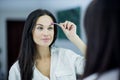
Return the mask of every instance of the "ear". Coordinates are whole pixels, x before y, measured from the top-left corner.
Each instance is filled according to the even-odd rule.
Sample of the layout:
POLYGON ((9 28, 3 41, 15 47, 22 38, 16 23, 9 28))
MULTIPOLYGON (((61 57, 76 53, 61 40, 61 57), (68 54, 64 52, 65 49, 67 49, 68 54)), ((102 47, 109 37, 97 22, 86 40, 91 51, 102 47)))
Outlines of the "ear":
POLYGON ((32 30, 32 34, 35 30, 35 25, 32 30))
POLYGON ((32 30, 32 36, 35 30, 34 26, 32 30))

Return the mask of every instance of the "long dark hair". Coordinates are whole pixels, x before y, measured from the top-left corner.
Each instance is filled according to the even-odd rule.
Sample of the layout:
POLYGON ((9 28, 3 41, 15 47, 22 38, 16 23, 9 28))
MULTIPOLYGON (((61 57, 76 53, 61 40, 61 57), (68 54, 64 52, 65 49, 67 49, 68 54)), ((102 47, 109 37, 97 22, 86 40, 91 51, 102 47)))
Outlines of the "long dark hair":
MULTIPOLYGON (((20 70, 21 80, 32 80, 33 76, 33 68, 34 64, 35 48, 35 44, 33 40, 32 33, 33 27, 34 27, 37 20, 40 16, 47 15, 49 16, 54 20, 52 21, 56 23, 56 20, 52 13, 46 10, 38 9, 32 12, 31 13, 28 17, 25 23, 23 32, 21 45, 19 57, 18 58, 20 70)), ((54 30, 54 37, 53 41, 49 47, 51 47, 51 45, 55 42, 57 35, 57 28, 55 24, 54 27, 55 25, 54 30)))
MULTIPOLYGON (((96 0, 91 3, 86 12, 84 21, 87 38, 88 42, 87 43, 86 62, 85 69, 83 76, 83 78, 84 78, 94 73, 98 73, 100 75, 105 72, 116 68, 120 69, 120 39, 119 35, 120 35, 119 17, 120 13, 120 9, 118 0, 96 0)), ((120 75, 119 78, 120 80, 120 75)))

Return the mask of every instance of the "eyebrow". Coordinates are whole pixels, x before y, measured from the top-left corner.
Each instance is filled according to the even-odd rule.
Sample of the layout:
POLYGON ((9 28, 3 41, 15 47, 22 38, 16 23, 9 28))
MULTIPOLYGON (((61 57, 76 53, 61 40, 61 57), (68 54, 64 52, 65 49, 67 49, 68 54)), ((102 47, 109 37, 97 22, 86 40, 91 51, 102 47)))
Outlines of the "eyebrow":
POLYGON ((43 26, 45 25, 39 24, 35 24, 38 25, 43 26))
MULTIPOLYGON (((37 25, 44 26, 43 24, 35 24, 37 25)), ((48 25, 51 26, 53 24, 48 25)))

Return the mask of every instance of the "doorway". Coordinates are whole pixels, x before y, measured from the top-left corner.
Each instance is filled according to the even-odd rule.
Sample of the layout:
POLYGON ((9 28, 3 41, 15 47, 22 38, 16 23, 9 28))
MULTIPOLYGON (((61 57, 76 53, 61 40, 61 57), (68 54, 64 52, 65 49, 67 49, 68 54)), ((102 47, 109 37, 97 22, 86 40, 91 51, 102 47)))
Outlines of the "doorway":
POLYGON ((7 20, 7 51, 8 59, 7 57, 8 63, 8 70, 7 68, 8 72, 10 68, 14 63, 16 61, 19 54, 19 52, 21 41, 22 33, 25 21, 23 20, 7 20))

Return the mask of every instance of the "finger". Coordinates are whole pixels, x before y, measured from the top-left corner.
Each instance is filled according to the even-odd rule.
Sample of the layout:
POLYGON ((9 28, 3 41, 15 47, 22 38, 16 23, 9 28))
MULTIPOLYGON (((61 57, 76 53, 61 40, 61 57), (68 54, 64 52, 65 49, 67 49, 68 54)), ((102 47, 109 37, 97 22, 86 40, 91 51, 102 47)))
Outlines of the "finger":
POLYGON ((65 21, 64 23, 65 27, 65 29, 68 29, 68 25, 69 21, 65 21))
POLYGON ((70 25, 69 30, 69 31, 73 29, 73 25, 70 25))
POLYGON ((69 30, 69 29, 71 25, 72 24, 68 21, 66 25, 68 30, 69 30))
POLYGON ((68 30, 71 30, 73 27, 73 23, 69 21, 68 24, 68 30))
POLYGON ((61 28, 65 33, 66 29, 64 25, 66 24, 65 23, 61 23, 59 24, 61 28))
POLYGON ((65 29, 64 24, 65 23, 59 23, 59 26, 63 29, 65 29))

